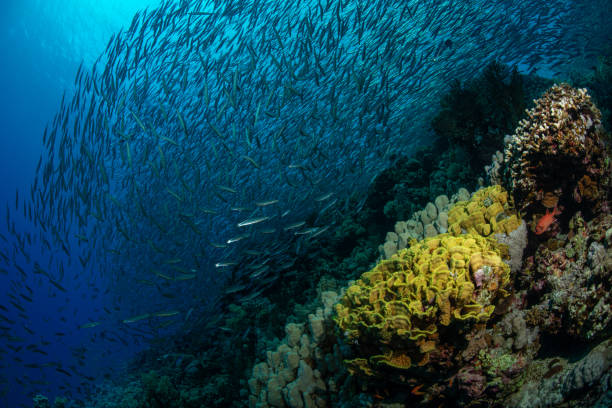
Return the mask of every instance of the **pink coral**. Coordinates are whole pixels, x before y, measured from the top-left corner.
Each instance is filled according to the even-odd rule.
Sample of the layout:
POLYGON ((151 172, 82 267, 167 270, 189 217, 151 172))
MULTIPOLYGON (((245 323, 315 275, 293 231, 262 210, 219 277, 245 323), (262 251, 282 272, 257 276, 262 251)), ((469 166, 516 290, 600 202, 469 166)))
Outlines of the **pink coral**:
POLYGON ((485 278, 485 273, 483 269, 481 268, 474 272, 474 280, 476 284, 476 286, 480 288, 483 284, 483 282, 485 278))
POLYGON ((464 367, 456 374, 456 381, 459 389, 465 392, 470 398, 476 398, 483 394, 485 390, 487 381, 486 380, 486 376, 479 370, 473 367, 464 367))

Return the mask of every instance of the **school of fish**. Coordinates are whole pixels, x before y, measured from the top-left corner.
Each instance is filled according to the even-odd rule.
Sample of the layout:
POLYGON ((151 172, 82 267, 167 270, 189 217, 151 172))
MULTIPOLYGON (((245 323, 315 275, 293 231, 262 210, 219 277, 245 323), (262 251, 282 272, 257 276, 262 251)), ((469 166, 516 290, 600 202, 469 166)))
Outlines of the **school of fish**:
MULTIPOLYGON (((159 8, 137 12, 130 26, 115 35, 92 67, 79 66, 72 91, 65 94, 56 116, 43 132, 44 150, 38 163, 34 182, 28 192, 19 191, 6 209, 6 229, 1 233, 0 271, 11 278, 9 296, 0 302, 0 328, 7 342, 0 351, 4 371, 14 367, 82 378, 84 389, 93 378, 84 367, 88 352, 84 346, 71 350, 78 365, 54 360, 46 349, 66 336, 64 330, 41 340, 28 326, 28 311, 39 292, 69 299, 82 293, 112 298, 101 314, 66 330, 88 330, 102 342, 118 340, 125 345, 133 336, 149 341, 163 330, 180 330, 195 324, 215 325, 223 296, 257 297, 290 270, 303 242, 333 234, 336 223, 347 211, 349 199, 361 203, 368 185, 395 153, 408 154, 429 141, 428 123, 453 79, 470 79, 492 60, 521 65, 524 72, 559 71, 568 59, 594 57, 599 51, 597 42, 583 43, 589 28, 576 23, 576 15, 587 11, 569 1, 499 1, 409 0, 405 1, 291 0, 163 1, 159 8), (25 361, 17 355, 25 348, 41 355, 40 361, 25 361), (104 339, 94 331, 105 330, 104 339)), ((45 383, 25 375, 15 380, 27 391, 44 388, 45 383)), ((63 309, 54 313, 58 325, 69 328, 63 309)), ((0 396, 13 380, 2 378, 0 396)))

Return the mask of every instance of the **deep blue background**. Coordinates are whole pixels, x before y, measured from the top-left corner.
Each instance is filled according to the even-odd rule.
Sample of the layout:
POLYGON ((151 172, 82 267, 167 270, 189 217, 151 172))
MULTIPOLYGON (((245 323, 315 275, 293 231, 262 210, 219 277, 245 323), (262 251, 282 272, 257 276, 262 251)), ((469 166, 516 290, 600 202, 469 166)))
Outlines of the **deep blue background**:
MULTIPOLYGON (((111 34, 128 25, 137 10, 158 5, 160 0, 2 0, 0 4, 0 110, 0 206, 2 210, 1 232, 5 233, 4 216, 7 201, 14 211, 15 190, 19 189, 20 197, 28 196, 39 156, 43 151, 42 136, 45 125, 50 122, 57 111, 64 91, 71 97, 73 90, 73 82, 78 66, 83 61, 87 70, 104 50, 111 34)), ((85 285, 81 282, 72 287, 70 279, 63 281, 69 292, 58 296, 48 296, 53 292, 34 278, 28 277, 23 283, 34 290, 33 303, 23 302, 28 318, 26 326, 36 334, 32 337, 23 327, 24 319, 7 314, 18 322, 9 333, 3 331, 0 341, 0 391, 9 389, 7 397, 0 397, 0 407, 31 406, 31 399, 24 394, 34 389, 29 384, 31 379, 48 381, 50 385, 39 388, 53 390, 48 397, 52 400, 59 393, 58 386, 62 384, 74 386, 81 380, 56 373, 52 367, 41 370, 25 368, 13 360, 13 351, 8 348, 8 336, 22 337, 22 341, 9 341, 13 346, 40 345, 42 340, 51 341, 52 345, 39 347, 47 352, 49 356, 21 351, 18 356, 26 363, 35 362, 61 361, 65 367, 75 363, 70 348, 84 344, 89 345, 87 366, 79 369, 94 377, 99 374, 104 363, 99 356, 101 350, 93 350, 99 342, 92 342, 90 337, 99 339, 102 332, 97 328, 87 331, 79 331, 76 326, 99 313, 105 302, 104 296, 93 292, 96 282, 85 285), (58 337, 57 332, 66 334, 58 337), (21 386, 17 380, 26 384, 21 386)), ((10 280, 22 280, 14 270, 8 276, 0 275, 2 304, 10 309, 6 296, 9 292, 18 295, 10 280)), ((33 259, 45 264, 35 247, 28 251, 33 259)), ((27 228, 16 216, 17 230, 22 234, 27 228)), ((65 276, 71 277, 68 269, 65 276)))

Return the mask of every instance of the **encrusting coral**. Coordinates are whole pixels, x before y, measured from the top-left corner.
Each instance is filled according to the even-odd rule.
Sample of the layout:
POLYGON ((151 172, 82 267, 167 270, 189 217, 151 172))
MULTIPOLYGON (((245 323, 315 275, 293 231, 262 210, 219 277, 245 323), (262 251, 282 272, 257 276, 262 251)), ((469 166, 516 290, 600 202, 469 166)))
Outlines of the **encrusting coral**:
POLYGON ((550 247, 543 245, 539 247, 534 256, 528 258, 519 279, 530 290, 532 297, 539 300, 529 311, 530 319, 546 331, 554 335, 562 333, 578 340, 587 341, 603 338, 610 333, 612 325, 612 246, 605 235, 612 235, 612 214, 602 214, 587 223, 578 212, 569 222, 569 232, 567 236, 557 241, 551 241, 550 247))
POLYGON ((357 358, 346 362, 353 373, 369 375, 381 374, 388 368, 406 369, 427 364, 430 368, 437 363, 450 364, 453 349, 466 325, 487 321, 495 308, 496 302, 508 295, 507 289, 510 278, 509 266, 503 262, 499 244, 494 240, 477 235, 467 234, 456 236, 442 234, 413 244, 407 249, 400 251, 389 260, 383 260, 348 289, 338 305, 336 321, 349 343, 353 344, 357 358))

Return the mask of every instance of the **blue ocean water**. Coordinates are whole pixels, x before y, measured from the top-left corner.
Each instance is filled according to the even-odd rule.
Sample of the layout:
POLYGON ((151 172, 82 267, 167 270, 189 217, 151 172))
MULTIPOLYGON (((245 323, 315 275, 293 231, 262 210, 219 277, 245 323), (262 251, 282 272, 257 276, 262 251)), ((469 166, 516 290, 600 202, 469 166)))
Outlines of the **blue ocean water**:
MULTIPOLYGON (((157 5, 157 1, 136 0, 120 1, 20 1, 6 0, 0 6, 0 43, 4 52, 0 66, 1 108, 0 165, 1 203, 10 203, 14 210, 15 191, 19 190, 23 197, 27 195, 34 179, 36 165, 43 148, 41 134, 56 112, 64 93, 69 96, 74 94, 74 77, 81 62, 88 66, 102 53, 111 34, 128 25, 136 11, 157 5)), ((84 338, 75 329, 75 322, 86 321, 91 315, 96 315, 104 304, 104 296, 92 291, 95 286, 77 288, 68 279, 63 284, 76 296, 60 297, 50 292, 50 288, 29 277, 22 282, 32 289, 32 302, 24 302, 25 312, 21 312, 3 300, 2 305, 10 307, 10 311, 3 315, 10 321, 3 321, 2 357, 1 392, 0 407, 32 406, 32 385, 52 390, 51 395, 62 394, 60 386, 77 394, 82 379, 59 375, 52 364, 43 369, 24 368, 23 363, 34 362, 40 364, 65 361, 76 362, 73 350, 85 347, 84 353, 94 346, 87 333, 84 338), (45 355, 27 346, 37 343, 45 355)), ((97 377, 103 373, 103 368, 119 365, 124 345, 113 350, 119 358, 108 365, 98 357, 90 360, 82 374, 97 377)), ((0 277, 3 299, 14 290, 15 269, 10 268, 0 277)), ((48 257, 35 246, 28 248, 32 259, 44 264, 48 257)), ((22 233, 35 231, 18 215, 14 219, 17 229, 22 233)), ((3 253, 10 254, 10 247, 4 240, 1 245, 3 253)), ((67 264, 66 276, 75 273, 67 264)))
MULTIPOLYGON (((299 294, 300 280, 307 280, 295 264, 309 250, 333 236, 344 218, 363 211, 372 181, 400 155, 409 157, 436 138, 430 124, 453 80, 471 81, 491 60, 517 67, 520 74, 540 75, 546 80, 570 78, 570 71, 589 71, 610 42, 610 5, 603 1, 468 2, 439 0, 430 2, 264 1, 5 1, 0 12, 1 78, 0 192, 1 303, 0 404, 9 407, 30 406, 34 394, 84 400, 102 383, 120 379, 137 351, 150 350, 166 356, 174 352, 172 346, 220 329, 241 340, 253 335, 255 329, 237 329, 228 322, 228 305, 266 296, 272 302, 299 294)), ((284 320, 271 332, 282 336, 284 320)))

